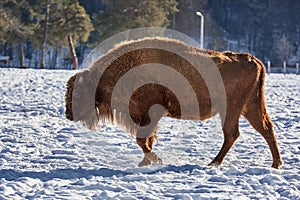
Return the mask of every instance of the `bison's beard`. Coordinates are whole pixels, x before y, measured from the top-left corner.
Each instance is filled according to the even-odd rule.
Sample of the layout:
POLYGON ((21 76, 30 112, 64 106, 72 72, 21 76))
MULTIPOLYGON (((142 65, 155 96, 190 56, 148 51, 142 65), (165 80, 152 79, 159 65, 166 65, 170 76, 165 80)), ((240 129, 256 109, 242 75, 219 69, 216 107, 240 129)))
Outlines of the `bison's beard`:
POLYGON ((79 119, 80 122, 92 131, 96 131, 96 130, 99 126, 99 119, 96 112, 94 111, 95 112, 91 112, 84 115, 79 119))
POLYGON ((98 128, 99 124, 99 113, 98 109, 95 108, 95 106, 89 106, 85 105, 81 107, 73 107, 72 109, 71 101, 69 101, 69 104, 67 101, 66 108, 66 118, 72 121, 76 121, 75 122, 79 121, 85 126, 91 130, 94 131, 98 128), (89 107, 88 109, 86 108, 89 107))

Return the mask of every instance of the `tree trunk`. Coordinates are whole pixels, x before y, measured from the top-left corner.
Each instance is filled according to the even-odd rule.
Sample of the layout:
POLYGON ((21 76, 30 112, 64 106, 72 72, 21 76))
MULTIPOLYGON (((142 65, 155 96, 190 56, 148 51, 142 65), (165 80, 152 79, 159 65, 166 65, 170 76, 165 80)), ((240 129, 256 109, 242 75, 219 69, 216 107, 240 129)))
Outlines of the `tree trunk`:
POLYGON ((70 52, 73 62, 73 68, 74 70, 78 69, 78 60, 75 49, 73 42, 72 36, 70 35, 68 35, 68 40, 70 52))
POLYGON ((46 46, 47 38, 48 27, 49 21, 50 7, 49 0, 47 0, 48 4, 46 8, 45 24, 44 25, 43 40, 41 50, 41 59, 40 68, 43 69, 45 68, 45 63, 44 58, 46 46))
POLYGON ((54 50, 53 56, 52 54, 51 68, 53 69, 57 69, 56 65, 57 65, 58 51, 56 47, 54 50))
POLYGON ((24 48, 23 43, 20 39, 19 44, 19 63, 21 68, 25 67, 24 66, 24 48))

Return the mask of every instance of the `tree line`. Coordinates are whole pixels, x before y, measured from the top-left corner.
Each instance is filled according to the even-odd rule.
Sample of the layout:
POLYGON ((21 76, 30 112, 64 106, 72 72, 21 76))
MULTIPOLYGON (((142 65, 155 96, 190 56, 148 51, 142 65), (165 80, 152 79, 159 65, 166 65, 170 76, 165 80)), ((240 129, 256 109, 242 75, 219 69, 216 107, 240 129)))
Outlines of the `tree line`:
POLYGON ((285 60, 292 64, 300 60, 300 2, 296 0, 247 0, 241 1, 219 0, 129 0, 125 1, 117 0, 46 0, 42 1, 36 0, 6 0, 0 2, 0 55, 10 57, 14 61, 11 65, 21 67, 52 68, 68 68, 77 69, 88 51, 110 36, 129 29, 143 27, 165 27, 179 31, 199 41, 199 31, 200 19, 195 13, 200 10, 205 19, 205 34, 204 47, 209 49, 241 51, 253 53, 264 61, 271 60, 275 63, 279 63, 285 60))

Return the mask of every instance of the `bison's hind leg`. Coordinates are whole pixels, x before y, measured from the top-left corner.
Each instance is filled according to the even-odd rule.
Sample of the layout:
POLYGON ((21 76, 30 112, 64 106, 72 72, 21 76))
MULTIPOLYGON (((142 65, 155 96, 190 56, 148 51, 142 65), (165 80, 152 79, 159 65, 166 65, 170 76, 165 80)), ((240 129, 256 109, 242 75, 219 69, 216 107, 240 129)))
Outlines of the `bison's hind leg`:
POLYGON ((282 165, 282 161, 281 159, 279 150, 274 132, 273 127, 272 121, 270 119, 267 113, 259 107, 257 103, 247 104, 247 112, 243 114, 245 117, 253 127, 254 128, 263 136, 269 146, 270 149, 272 154, 273 162, 272 167, 275 168, 279 169, 280 165, 282 165))
POLYGON ((155 141, 157 136, 155 135, 153 135, 147 138, 136 138, 137 142, 137 143, 142 149, 144 154, 144 158, 143 159, 139 164, 138 166, 146 166, 151 165, 152 161, 153 163, 162 164, 162 160, 153 152, 153 147, 154 141, 155 141))

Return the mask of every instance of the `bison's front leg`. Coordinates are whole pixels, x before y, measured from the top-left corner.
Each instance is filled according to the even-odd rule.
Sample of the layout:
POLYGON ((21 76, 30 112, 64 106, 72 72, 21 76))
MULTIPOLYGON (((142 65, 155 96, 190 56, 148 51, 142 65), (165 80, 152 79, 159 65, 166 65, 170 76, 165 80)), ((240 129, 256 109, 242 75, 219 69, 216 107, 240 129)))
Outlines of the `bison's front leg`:
POLYGON ((160 158, 152 151, 153 145, 156 138, 156 135, 153 135, 147 138, 136 138, 137 142, 137 143, 142 149, 144 154, 144 158, 143 159, 139 164, 138 166, 146 166, 151 165, 151 162, 155 163, 162 164, 162 162, 160 158))

